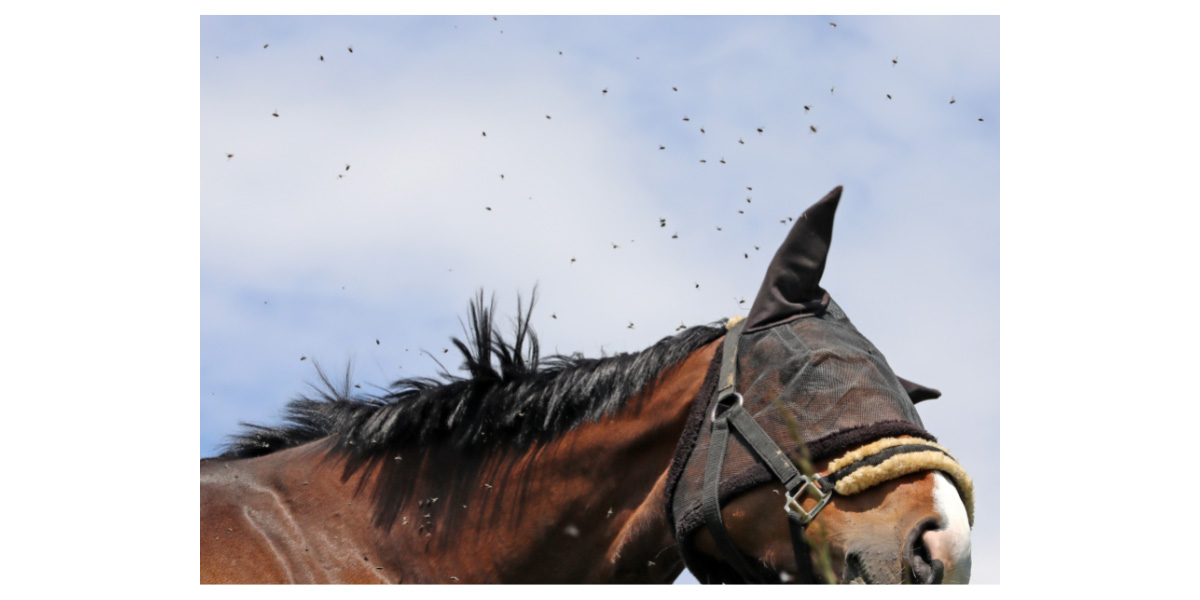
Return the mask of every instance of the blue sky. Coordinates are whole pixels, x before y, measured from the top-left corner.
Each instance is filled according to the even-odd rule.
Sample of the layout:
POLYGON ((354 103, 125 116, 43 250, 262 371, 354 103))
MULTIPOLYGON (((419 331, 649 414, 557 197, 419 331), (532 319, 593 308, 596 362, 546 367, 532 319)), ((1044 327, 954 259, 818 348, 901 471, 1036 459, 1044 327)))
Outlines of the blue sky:
POLYGON ((837 184, 845 187, 823 285, 902 376, 943 390, 943 398, 919 406, 926 425, 962 462, 977 482, 974 582, 999 583, 1000 148, 999 21, 997 17, 459 17, 205 17, 200 20, 200 456, 209 456, 239 421, 276 422, 282 405, 314 379, 313 359, 337 372, 351 359, 363 387, 436 371, 436 365, 417 351, 446 349, 476 288, 496 293, 502 314, 515 310, 515 295, 540 286, 534 324, 546 352, 610 353, 642 349, 679 327, 722 319, 748 309, 768 261, 795 216, 837 184))

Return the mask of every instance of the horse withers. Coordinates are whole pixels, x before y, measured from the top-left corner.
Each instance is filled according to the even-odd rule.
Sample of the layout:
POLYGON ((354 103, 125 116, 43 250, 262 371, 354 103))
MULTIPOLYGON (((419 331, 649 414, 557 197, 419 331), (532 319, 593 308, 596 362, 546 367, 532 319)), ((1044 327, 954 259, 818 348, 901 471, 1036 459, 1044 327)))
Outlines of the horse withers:
POLYGON ((385 396, 351 396, 349 380, 325 383, 318 394, 289 402, 284 425, 245 427, 219 457, 201 460, 201 583, 670 583, 688 566, 705 583, 777 582, 964 583, 970 578, 971 478, 922 426, 914 403, 939 396, 937 391, 900 379, 820 286, 840 187, 803 213, 776 254, 746 320, 690 328, 639 352, 602 358, 540 357, 528 310, 519 309, 514 338, 505 340, 492 324, 494 305, 472 302, 466 340, 456 340, 468 376, 399 380, 385 396))

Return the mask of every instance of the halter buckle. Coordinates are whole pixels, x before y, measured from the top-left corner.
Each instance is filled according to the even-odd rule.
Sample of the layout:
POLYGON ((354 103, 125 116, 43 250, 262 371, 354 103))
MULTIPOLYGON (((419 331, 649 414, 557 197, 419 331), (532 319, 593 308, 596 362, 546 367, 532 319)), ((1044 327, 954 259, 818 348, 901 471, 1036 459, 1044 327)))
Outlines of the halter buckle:
POLYGON ((794 490, 785 492, 785 511, 793 518, 797 520, 799 525, 803 527, 811 523, 832 497, 833 490, 823 490, 817 483, 815 479, 802 475, 799 484, 794 490), (817 504, 810 512, 804 509, 801 502, 803 498, 801 495, 807 492, 818 500, 817 504))

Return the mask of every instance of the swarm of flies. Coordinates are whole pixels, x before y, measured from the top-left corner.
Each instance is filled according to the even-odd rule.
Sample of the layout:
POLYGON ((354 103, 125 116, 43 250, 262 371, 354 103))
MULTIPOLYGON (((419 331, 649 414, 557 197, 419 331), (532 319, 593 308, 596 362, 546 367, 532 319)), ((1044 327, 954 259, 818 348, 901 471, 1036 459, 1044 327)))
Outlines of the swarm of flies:
MULTIPOLYGON (((808 127, 811 135, 818 133, 818 127, 811 123, 808 127)), ((810 103, 802 105, 805 113, 809 113, 813 107, 810 103)), ((659 218, 659 222, 660 228, 665 228, 666 224, 666 218, 659 218)), ((898 55, 890 60, 893 67, 898 66, 898 55)), ((764 134, 764 127, 756 127, 755 130, 760 136, 764 134)), ((232 152, 225 154, 228 162, 235 156, 232 152)), ((789 217, 779 221, 784 225, 793 220, 789 217)), ((837 22, 827 22, 831 28, 837 29, 837 22)), ((609 89, 605 86, 601 91, 602 95, 608 95, 609 89)), ((277 119, 280 115, 277 109, 270 114, 277 119)), ((703 136, 707 133, 705 127, 699 127, 699 131, 703 136)), ((740 137, 737 139, 739 145, 745 145, 744 138, 740 137)), ((690 122, 690 117, 686 114, 681 118, 685 122, 690 122)), ((351 165, 346 162, 343 173, 348 172, 351 165)), ((350 53, 354 52, 353 45, 348 45, 346 50, 350 53)), ((614 250, 621 248, 617 243, 610 242, 614 250)), ((680 326, 675 331, 679 331, 686 329, 685 325, 681 322, 680 326)), ((956 103, 956 99, 953 95, 948 103, 952 105, 956 103)), ((727 164, 726 159, 722 156, 719 160, 720 164, 727 164)), ((634 324, 631 320, 628 324, 627 329, 634 329, 634 324)), ((570 264, 575 264, 578 260, 574 257, 570 257, 570 264)), ((661 151, 667 149, 665 145, 660 144, 657 148, 661 151)), ((743 252, 743 258, 749 260, 749 252, 743 252)), ((884 96, 889 100, 893 100, 893 95, 889 93, 884 96)), ((319 62, 324 62, 324 56, 321 53, 318 57, 319 62)), ((830 90, 831 95, 835 94, 835 86, 831 85, 830 90)), ((679 238, 678 231, 671 236, 673 240, 679 238)), ((752 197, 746 196, 746 203, 752 203, 752 197)), ((551 115, 545 113, 545 120, 552 120, 551 115)), ((707 164, 707 159, 699 159, 700 164, 707 164)), ((670 86, 673 92, 679 91, 677 86, 670 86)), ((745 299, 741 299, 737 301, 740 306, 745 303, 745 299)), ((694 289, 699 290, 700 286, 697 281, 694 285, 694 289)), ((715 226, 718 232, 723 231, 722 226, 715 226)), ((745 210, 737 210, 738 214, 745 215, 745 210)), ((267 49, 270 43, 263 43, 263 49, 267 49)), ((481 131, 481 137, 487 137, 486 131, 481 131)), ((565 53, 561 50, 556 51, 560 57, 565 53)), ((984 117, 977 117, 978 122, 984 122, 984 117)), ((499 176, 502 181, 506 178, 502 172, 499 176)), ((487 205, 485 209, 490 212, 493 208, 487 205)), ((752 186, 746 186, 747 191, 752 191, 752 186)), ((760 251, 760 246, 754 246, 755 251, 760 251)), ((557 319, 557 313, 552 313, 552 318, 557 319)), ((307 356, 301 356, 300 360, 305 361, 307 356)), ((493 21, 498 21, 498 16, 493 16, 493 21)), ((376 344, 380 346, 380 341, 376 338, 376 344)), ((339 173, 337 178, 341 179, 343 175, 339 173)), ((449 349, 443 349, 443 353, 447 353, 449 349)), ((640 56, 635 58, 640 60, 640 56)), ((490 489, 490 485, 486 486, 490 489)))

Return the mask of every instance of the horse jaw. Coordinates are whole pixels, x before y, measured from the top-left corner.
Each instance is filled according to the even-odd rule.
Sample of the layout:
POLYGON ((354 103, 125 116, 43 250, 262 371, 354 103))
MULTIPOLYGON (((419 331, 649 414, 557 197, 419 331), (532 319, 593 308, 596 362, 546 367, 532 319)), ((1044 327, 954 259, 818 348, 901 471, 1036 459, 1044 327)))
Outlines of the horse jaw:
POLYGON ((932 557, 942 561, 945 568, 943 583, 964 584, 969 583, 971 568, 971 555, 970 528, 965 506, 954 484, 943 473, 935 472, 933 490, 934 508, 942 520, 943 528, 925 532, 922 538, 932 557))

